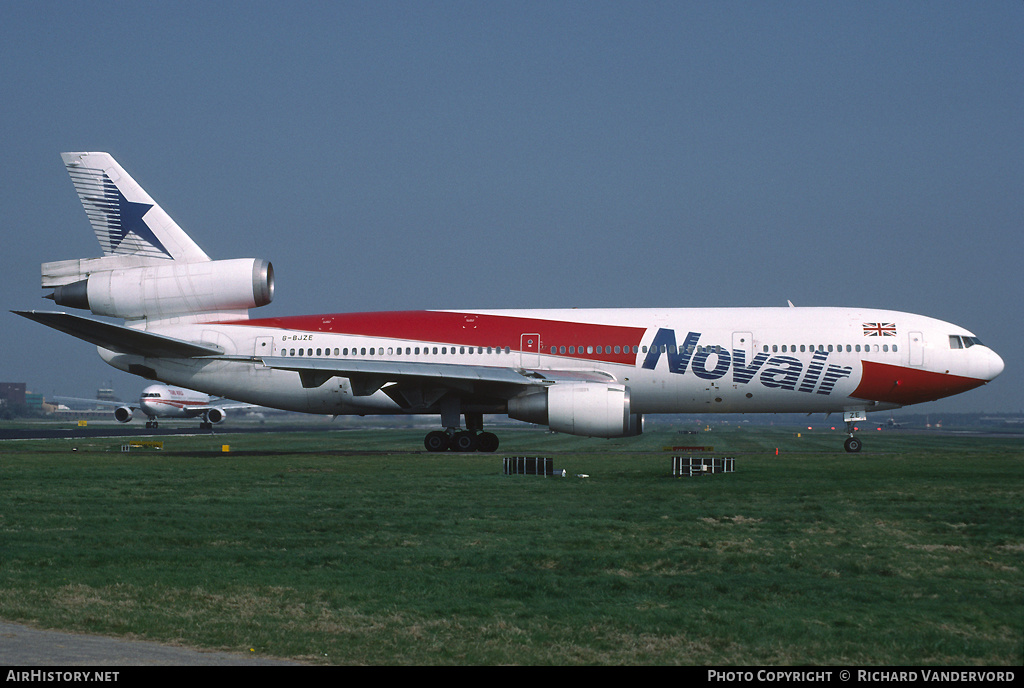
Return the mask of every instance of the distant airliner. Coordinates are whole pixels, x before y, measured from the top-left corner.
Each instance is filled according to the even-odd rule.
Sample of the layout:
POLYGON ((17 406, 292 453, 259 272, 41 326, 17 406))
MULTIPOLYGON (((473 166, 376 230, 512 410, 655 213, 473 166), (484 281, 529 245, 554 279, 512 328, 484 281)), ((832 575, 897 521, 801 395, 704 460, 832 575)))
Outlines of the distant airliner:
POLYGON ((847 452, 862 449, 852 427, 870 411, 892 409, 962 393, 991 381, 1003 371, 1003 360, 965 328, 921 315, 863 308, 744 308, 497 310, 418 311, 316 315, 249 319, 249 310, 272 301, 275 277, 270 262, 257 259, 212 260, 107 153, 78 152, 61 155, 103 250, 104 257, 42 264, 42 285, 57 304, 125 320, 125 326, 60 312, 20 311, 16 313, 95 344, 109 365, 136 375, 255 404, 314 414, 439 414, 442 427, 424 437, 427 450, 495 451, 498 437, 483 430, 483 414, 503 414, 564 433, 606 438, 641 434, 644 413, 842 412, 848 428, 847 452))
POLYGON ((158 418, 181 419, 202 418, 200 428, 207 429, 223 421, 230 409, 252 408, 252 404, 240 404, 226 403, 222 400, 213 401, 209 395, 187 389, 161 384, 155 384, 144 387, 137 405, 133 406, 122 402, 64 397, 53 397, 58 401, 67 401, 102 405, 114 407, 113 416, 119 423, 127 423, 133 420, 135 409, 140 410, 147 418, 146 428, 159 428, 158 418))

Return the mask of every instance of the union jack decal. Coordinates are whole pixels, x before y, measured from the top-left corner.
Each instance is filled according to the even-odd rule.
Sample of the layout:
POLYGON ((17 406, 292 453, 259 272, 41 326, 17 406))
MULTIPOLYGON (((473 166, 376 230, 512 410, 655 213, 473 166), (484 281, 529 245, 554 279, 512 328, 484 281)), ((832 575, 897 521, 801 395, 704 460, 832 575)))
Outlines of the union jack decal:
POLYGON ((893 337, 897 335, 896 325, 893 323, 863 323, 863 331, 865 336, 886 336, 893 337))

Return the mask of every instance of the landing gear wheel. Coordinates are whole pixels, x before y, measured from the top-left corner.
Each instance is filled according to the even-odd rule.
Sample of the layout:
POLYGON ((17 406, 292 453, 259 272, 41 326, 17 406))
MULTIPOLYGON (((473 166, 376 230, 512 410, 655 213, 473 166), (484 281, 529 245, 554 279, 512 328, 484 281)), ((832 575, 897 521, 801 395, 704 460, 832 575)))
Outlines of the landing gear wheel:
POLYGON ((424 445, 427 450, 433 452, 439 452, 446 451, 449 446, 449 437, 444 431, 432 431, 425 436, 424 445))
POLYGON ((844 443, 845 450, 849 453, 856 453, 861 451, 862 446, 862 442, 859 438, 853 437, 848 437, 844 443))
POLYGON ((456 433, 452 439, 451 450, 461 452, 471 452, 476 451, 478 443, 476 434, 468 431, 461 431, 456 433))
POLYGON ((499 443, 498 437, 494 434, 489 432, 482 432, 477 437, 478 445, 477 450, 481 452, 493 452, 497 450, 499 443))

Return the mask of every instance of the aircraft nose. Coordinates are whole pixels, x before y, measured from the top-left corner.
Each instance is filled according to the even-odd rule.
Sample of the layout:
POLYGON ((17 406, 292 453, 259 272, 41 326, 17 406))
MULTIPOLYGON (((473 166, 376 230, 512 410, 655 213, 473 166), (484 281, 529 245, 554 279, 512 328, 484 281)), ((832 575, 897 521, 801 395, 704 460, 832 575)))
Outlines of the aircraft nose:
POLYGON ((1004 361, 1000 356, 990 349, 989 348, 988 372, 987 379, 991 380, 1000 375, 1004 369, 1004 361))

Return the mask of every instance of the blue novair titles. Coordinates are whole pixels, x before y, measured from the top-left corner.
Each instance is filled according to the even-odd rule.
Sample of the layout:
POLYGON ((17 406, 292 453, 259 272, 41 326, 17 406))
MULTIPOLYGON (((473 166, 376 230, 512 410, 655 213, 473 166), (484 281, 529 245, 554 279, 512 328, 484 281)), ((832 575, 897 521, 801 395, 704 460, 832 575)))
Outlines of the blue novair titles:
POLYGON ((702 333, 688 332, 682 344, 677 346, 675 330, 659 328, 642 363, 642 368, 654 371, 662 355, 666 355, 669 373, 683 375, 689 369, 696 377, 706 380, 720 380, 732 369, 732 382, 748 385, 755 377, 764 387, 830 395, 839 379, 851 377, 852 367, 825 363, 830 352, 819 350, 815 351, 807 365, 797 357, 759 352, 747 363, 744 349, 729 349, 717 346, 697 346, 702 333))

